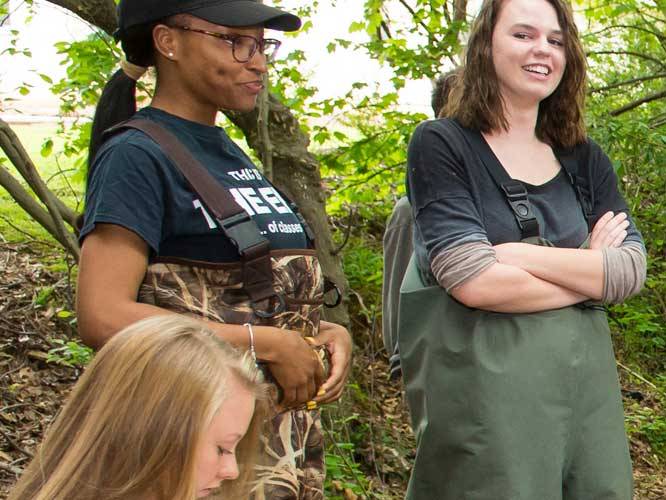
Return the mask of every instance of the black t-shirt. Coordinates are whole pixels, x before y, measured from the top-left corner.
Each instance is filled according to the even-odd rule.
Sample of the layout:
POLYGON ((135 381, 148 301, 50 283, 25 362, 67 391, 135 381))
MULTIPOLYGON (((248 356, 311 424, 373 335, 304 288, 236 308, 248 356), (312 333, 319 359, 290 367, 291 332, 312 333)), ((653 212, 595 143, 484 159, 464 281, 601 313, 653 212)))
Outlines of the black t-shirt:
MULTIPOLYGON (((226 238, 197 195, 189 187, 185 179, 156 143, 140 131, 128 130, 110 138, 101 148, 95 159, 86 199, 85 219, 80 238, 81 242, 92 231, 97 223, 117 224, 134 232, 146 241, 151 251, 151 260, 157 256, 185 258, 210 262, 232 262, 239 259, 239 254, 231 241, 226 238)), ((137 113, 137 117, 152 120, 164 126, 178 137, 186 147, 221 185, 230 191, 237 203, 249 213, 273 249, 302 249, 308 247, 308 240, 303 227, 287 202, 263 176, 248 157, 227 135, 223 129, 192 122, 154 108, 145 108, 137 113)))
MULTIPOLYGON (((415 251, 420 269, 429 271, 432 259, 444 250, 469 242, 488 241, 493 245, 521 241, 521 232, 504 194, 496 185, 484 166, 478 153, 465 138, 458 126, 450 119, 438 119, 424 122, 418 126, 411 140, 408 153, 407 188, 416 223, 414 238, 415 251)), ((534 213, 539 223, 541 235, 558 247, 578 248, 588 236, 588 227, 574 189, 563 167, 554 178, 539 186, 524 183, 534 213)), ((597 144, 590 140, 568 152, 578 165, 578 174, 586 179, 593 192, 593 224, 607 211, 628 211, 626 204, 618 190, 617 179, 610 161, 597 144)), ((643 241, 632 220, 626 241, 643 241)), ((555 151, 558 161, 563 162, 563 152, 555 151)), ((486 148, 492 153, 490 147, 483 141, 486 148)))

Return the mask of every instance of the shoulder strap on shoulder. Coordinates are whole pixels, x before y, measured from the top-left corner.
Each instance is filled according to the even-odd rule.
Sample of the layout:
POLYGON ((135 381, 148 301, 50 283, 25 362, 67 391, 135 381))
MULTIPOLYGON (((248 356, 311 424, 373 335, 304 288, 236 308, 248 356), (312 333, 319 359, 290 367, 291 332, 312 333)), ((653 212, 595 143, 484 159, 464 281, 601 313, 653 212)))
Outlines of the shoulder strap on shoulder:
POLYGON ((482 162, 496 185, 504 195, 513 212, 517 223, 521 231, 522 239, 540 236, 540 228, 531 206, 525 186, 519 181, 511 178, 492 152, 479 132, 463 127, 454 120, 450 120, 459 130, 473 150, 477 152, 482 162))
MULTIPOLYGON (((277 295, 273 289, 269 242, 261 233, 256 223, 235 200, 232 195, 215 180, 212 176, 188 150, 174 134, 155 122, 143 119, 131 119, 109 129, 103 134, 107 137, 127 128, 139 130, 155 141, 183 175, 191 187, 200 197, 215 219, 224 234, 233 242, 241 256, 243 267, 243 288, 248 294, 253 304, 277 295)), ((255 314, 261 317, 270 317, 283 311, 262 311, 255 308, 255 314)), ((279 303, 284 310, 283 298, 279 303)))
MULTIPOLYGON (((589 185, 588 180, 579 170, 579 163, 580 159, 575 149, 561 150, 556 153, 566 172, 570 182, 574 189, 578 201, 587 222, 589 231, 593 229, 592 225, 594 216, 593 211, 594 204, 593 195, 593 191, 589 185)), ((588 161, 584 157, 582 161, 588 161)))

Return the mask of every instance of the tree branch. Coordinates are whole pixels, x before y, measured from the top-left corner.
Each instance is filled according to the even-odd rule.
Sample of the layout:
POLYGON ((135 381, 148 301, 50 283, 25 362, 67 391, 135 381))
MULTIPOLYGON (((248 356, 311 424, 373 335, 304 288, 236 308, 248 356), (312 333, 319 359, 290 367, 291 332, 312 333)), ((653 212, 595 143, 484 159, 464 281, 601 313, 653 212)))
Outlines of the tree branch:
POLYGON ((657 100, 666 97, 666 90, 660 92, 654 93, 632 102, 617 109, 610 112, 610 116, 618 116, 635 108, 643 104, 657 100))
POLYGON ((454 5, 454 21, 462 21, 466 20, 467 14, 467 8, 468 0, 455 0, 454 5))
POLYGON ((30 158, 16 135, 5 121, 0 118, 0 147, 26 180, 33 191, 46 207, 50 215, 55 228, 56 238, 59 242, 64 242, 64 248, 78 260, 79 256, 79 245, 73 234, 65 228, 64 222, 61 210, 64 205, 52 193, 41 178, 30 158))
POLYGON ((4 150, 8 158, 14 165, 17 170, 29 185, 33 192, 38 193, 41 185, 51 194, 51 197, 62 219, 75 229, 76 225, 77 214, 54 195, 50 191, 43 182, 19 139, 7 123, 0 119, 0 149, 4 150), (2 142, 3 132, 7 139, 2 142))
POLYGON ((0 167, 0 185, 4 188, 23 210, 24 210, 37 222, 43 227, 65 247, 65 242, 60 241, 54 225, 47 211, 42 208, 35 200, 11 174, 4 167, 0 167))
POLYGON ((413 8, 408 4, 407 4, 405 0, 399 0, 399 3, 403 5, 408 11, 412 16, 415 22, 423 28, 427 34, 429 39, 435 39, 434 35, 413 8))
POLYGON ((87 22, 104 30, 107 34, 112 35, 117 26, 116 6, 113 0, 46 0, 49 2, 72 12, 80 17, 87 22))
POLYGON ((602 87, 590 89, 589 92, 591 94, 611 90, 622 86, 629 85, 640 82, 653 80, 661 78, 666 78, 666 72, 660 73, 654 75, 650 75, 636 78, 612 84, 602 87))
POLYGON ((583 38, 599 35, 612 30, 617 29, 634 30, 643 32, 652 35, 661 41, 665 39, 666 35, 658 32, 653 31, 641 26, 629 25, 611 25, 605 27, 599 31, 587 33, 583 38))
POLYGON ((594 55, 622 55, 631 56, 643 59, 648 60, 655 63, 662 68, 666 69, 666 63, 659 59, 655 57, 642 53, 630 51, 590 51, 586 54, 587 56, 594 55))

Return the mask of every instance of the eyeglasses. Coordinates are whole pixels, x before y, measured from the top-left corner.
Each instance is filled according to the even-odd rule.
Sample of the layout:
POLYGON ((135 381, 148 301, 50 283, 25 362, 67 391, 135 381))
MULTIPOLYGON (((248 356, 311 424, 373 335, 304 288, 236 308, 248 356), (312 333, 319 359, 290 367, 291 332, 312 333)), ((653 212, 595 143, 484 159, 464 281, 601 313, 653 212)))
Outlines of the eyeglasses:
POLYGON ((225 34, 186 26, 174 25, 170 25, 170 27, 186 31, 198 33, 214 37, 224 41, 231 45, 233 58, 240 63, 248 62, 258 50, 266 59, 269 63, 274 61, 278 50, 281 44, 279 40, 267 38, 259 39, 249 35, 225 34))

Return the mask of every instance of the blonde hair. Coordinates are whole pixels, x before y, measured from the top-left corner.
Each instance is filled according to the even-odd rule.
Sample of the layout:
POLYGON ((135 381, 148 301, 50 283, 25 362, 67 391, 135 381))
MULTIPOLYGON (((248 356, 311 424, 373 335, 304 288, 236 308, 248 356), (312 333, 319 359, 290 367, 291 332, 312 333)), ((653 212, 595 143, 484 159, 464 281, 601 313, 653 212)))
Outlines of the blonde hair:
POLYGON ((236 499, 247 495, 258 444, 261 425, 265 419, 267 407, 267 387, 252 360, 218 339, 199 322, 182 316, 170 315, 145 319, 128 327, 117 334, 101 349, 74 387, 68 400, 48 432, 38 452, 11 493, 8 500, 70 500, 115 499, 188 500, 196 498, 195 456, 200 437, 229 393, 229 386, 234 380, 256 396, 255 415, 247 433, 236 449, 241 476, 224 488, 236 499))

